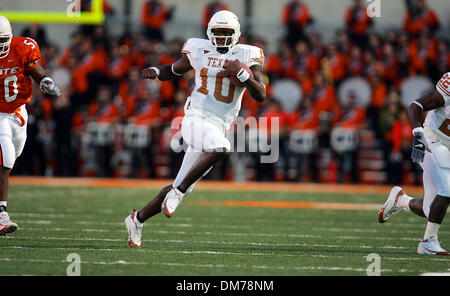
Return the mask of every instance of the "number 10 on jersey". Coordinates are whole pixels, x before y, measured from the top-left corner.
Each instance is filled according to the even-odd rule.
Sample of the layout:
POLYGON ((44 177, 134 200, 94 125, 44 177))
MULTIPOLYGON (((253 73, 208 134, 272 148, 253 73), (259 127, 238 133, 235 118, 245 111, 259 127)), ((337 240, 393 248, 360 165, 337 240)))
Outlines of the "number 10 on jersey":
MULTIPOLYGON (((226 71, 222 70, 216 74, 216 80, 214 92, 214 97, 219 101, 225 103, 231 103, 233 100, 235 92, 235 85, 231 83, 229 84, 228 95, 226 96, 222 95, 223 79, 226 78, 226 71)), ((207 89, 208 77, 208 68, 203 67, 200 72, 201 81, 202 85, 197 91, 200 93, 207 95, 210 91, 207 89)))

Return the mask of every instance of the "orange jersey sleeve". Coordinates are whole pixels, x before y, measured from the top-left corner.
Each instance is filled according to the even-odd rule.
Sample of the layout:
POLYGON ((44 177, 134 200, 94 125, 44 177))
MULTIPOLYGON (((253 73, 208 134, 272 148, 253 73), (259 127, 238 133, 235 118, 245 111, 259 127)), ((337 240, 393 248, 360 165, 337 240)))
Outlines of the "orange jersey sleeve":
POLYGON ((26 103, 31 99, 32 91, 32 82, 29 76, 28 72, 35 68, 39 64, 40 56, 40 52, 39 47, 33 39, 24 37, 13 37, 10 46, 10 51, 6 57, 0 60, 0 112, 5 113, 13 113, 21 106, 26 103))

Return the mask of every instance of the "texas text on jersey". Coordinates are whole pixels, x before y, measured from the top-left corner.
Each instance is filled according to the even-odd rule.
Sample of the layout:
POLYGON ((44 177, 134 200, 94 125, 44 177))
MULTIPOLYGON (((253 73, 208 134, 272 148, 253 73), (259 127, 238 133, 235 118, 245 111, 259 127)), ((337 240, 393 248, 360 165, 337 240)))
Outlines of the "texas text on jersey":
POLYGON ((13 113, 21 106, 25 104, 30 100, 32 93, 32 85, 31 80, 27 73, 28 72, 37 66, 40 58, 40 52, 39 47, 33 39, 25 37, 12 37, 9 54, 0 60, 0 113, 13 113))
POLYGON ((237 44, 232 49, 223 54, 217 51, 210 41, 206 39, 192 38, 187 40, 183 47, 182 52, 188 56, 191 65, 195 72, 195 88, 186 103, 186 113, 198 111, 214 116, 221 120, 227 128, 236 118, 241 107, 242 96, 246 88, 236 86, 230 82, 226 75, 223 65, 226 60, 237 60, 249 67, 256 65, 263 66, 264 61, 264 57, 262 49, 251 45, 237 44))

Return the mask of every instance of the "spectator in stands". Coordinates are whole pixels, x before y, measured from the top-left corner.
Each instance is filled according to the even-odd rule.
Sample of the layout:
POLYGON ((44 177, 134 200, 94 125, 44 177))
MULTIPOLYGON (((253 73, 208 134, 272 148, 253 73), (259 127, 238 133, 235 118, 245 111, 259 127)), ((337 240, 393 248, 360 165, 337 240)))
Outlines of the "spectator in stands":
POLYGON ((337 33, 336 45, 339 51, 340 52, 346 56, 348 57, 350 54, 350 53, 355 46, 354 45, 349 38, 349 34, 343 30, 339 30, 337 33))
MULTIPOLYGON (((431 75, 432 71, 437 59, 436 54, 436 45, 433 39, 425 32, 416 39, 412 41, 409 47, 411 59, 410 60, 410 75, 422 75, 426 76, 431 75)), ((437 75, 440 76, 440 74, 437 75)))
POLYGON ((119 120, 119 110, 116 104, 112 100, 112 95, 110 86, 106 85, 101 85, 98 90, 98 93, 95 100, 90 104, 87 113, 88 122, 107 123, 117 123, 119 120))
POLYGON ((138 95, 139 89, 142 87, 141 72, 139 68, 134 66, 129 71, 126 79, 122 79, 119 85, 117 100, 117 105, 120 106, 121 111, 120 113, 124 120, 129 117, 128 111, 132 110, 132 106, 134 101, 138 95))
POLYGON ((340 120, 342 111, 339 103, 337 97, 335 89, 331 83, 327 83, 323 74, 319 72, 314 76, 314 84, 313 89, 311 95, 312 101, 313 99, 314 110, 318 115, 320 119, 321 125, 321 130, 327 134, 330 130, 331 126, 338 122, 340 120))
POLYGON ((330 42, 327 48, 327 52, 326 59, 329 69, 329 77, 337 88, 346 76, 347 74, 347 59, 342 52, 340 52, 336 44, 337 43, 330 42))
POLYGON ((45 51, 41 54, 41 58, 40 62, 41 66, 46 68, 49 73, 57 68, 58 68, 58 64, 59 48, 54 44, 48 44, 45 51))
POLYGON ((383 77, 384 73, 383 69, 383 65, 381 61, 376 59, 374 55, 370 50, 366 50, 363 54, 363 62, 365 66, 363 71, 363 75, 370 83, 376 76, 383 77))
POLYGON ((392 152, 392 128, 399 115, 401 109, 399 93, 396 89, 391 89, 388 94, 386 101, 383 107, 380 111, 378 121, 378 133, 382 135, 385 169, 386 174, 387 178, 389 184, 399 184, 393 182, 392 169, 392 162, 390 157, 392 152))
POLYGON ((49 43, 47 37, 47 33, 44 27, 38 23, 32 23, 26 27, 22 32, 23 33, 19 36, 24 36, 29 37, 35 40, 39 46, 41 50, 46 47, 47 47, 49 43))
POLYGON ((341 120, 334 126, 348 129, 352 129, 359 130, 365 127, 366 121, 366 109, 362 106, 357 104, 357 98, 355 93, 350 92, 347 100, 345 106, 341 109, 343 110, 341 120))
POLYGON ((213 0, 205 5, 203 8, 202 17, 202 23, 203 31, 206 35, 207 26, 208 28, 208 23, 212 16, 217 12, 223 10, 230 10, 228 5, 224 3, 220 0, 213 0))
MULTIPOLYGON (((293 130, 309 131, 318 134, 320 126, 319 112, 314 107, 313 101, 310 96, 304 96, 301 101, 296 111, 291 115, 289 127, 293 130)), ((295 179, 298 180, 302 179, 306 173, 302 168, 306 167, 312 182, 318 182, 318 167, 317 162, 319 153, 318 153, 317 149, 313 149, 310 153, 306 153, 298 155, 293 152, 294 159, 291 165, 295 167, 297 172, 295 179), (302 164, 306 161, 306 165, 302 164)))
POLYGON ((151 40, 164 41, 164 37, 162 31, 164 24, 172 18, 175 9, 173 6, 169 7, 164 3, 157 0, 151 0, 144 3, 141 10, 141 21, 144 31, 144 35, 151 40))
POLYGON ((281 18, 282 22, 286 29, 286 39, 293 48, 297 42, 301 40, 307 40, 305 30, 313 21, 313 20, 310 14, 308 6, 300 0, 291 0, 290 2, 284 5, 281 18))
POLYGON ((126 113, 126 118, 128 122, 133 124, 147 126, 151 127, 161 124, 161 118, 160 113, 161 105, 160 100, 157 94, 151 92, 149 88, 145 85, 141 84, 136 97, 130 101, 127 107, 129 109, 126 113))
POLYGON ((60 96, 55 99, 54 106, 53 117, 55 130, 54 128, 55 160, 55 170, 54 174, 58 176, 76 176, 76 167, 79 165, 73 160, 77 160, 76 153, 78 152, 74 149, 75 143, 72 139, 72 130, 71 119, 73 115, 73 110, 70 103, 70 94, 68 90, 63 90, 60 96))
MULTIPOLYGON (((443 73, 447 72, 450 67, 450 52, 447 43, 443 40, 439 40, 437 46, 437 54, 436 67, 435 71, 432 72, 437 74, 434 75, 440 75, 443 73)), ((435 78, 438 76, 433 76, 433 81, 435 81, 439 78, 435 78)))
MULTIPOLYGON (((148 134, 148 139, 150 139, 152 134, 152 129, 160 125, 161 123, 161 106, 158 95, 151 92, 149 88, 144 85, 141 85, 137 96, 128 106, 129 110, 126 113, 128 125, 128 128, 136 131, 136 127, 144 129, 144 133, 148 134)), ((136 141, 139 144, 128 143, 128 149, 131 153, 132 161, 131 160, 132 172, 132 177, 138 177, 140 173, 153 178, 156 177, 156 173, 154 169, 153 163, 152 150, 151 152, 152 145, 151 141, 146 142, 136 141)), ((136 134, 137 137, 140 134, 136 134)))
POLYGON ((381 64, 383 68, 383 72, 384 76, 383 75, 384 80, 388 83, 389 86, 394 85, 399 85, 398 76, 397 77, 398 67, 398 61, 396 56, 395 53, 393 45, 389 43, 384 43, 382 47, 383 53, 381 60, 381 64))
POLYGON ((411 167, 414 174, 414 181, 415 185, 419 185, 420 171, 418 165, 409 161, 411 153, 413 138, 412 130, 408 120, 408 116, 406 110, 402 109, 399 113, 398 118, 393 124, 391 133, 392 137, 392 151, 389 157, 390 164, 389 165, 391 173, 389 179, 392 184, 404 184, 406 180, 405 169, 404 170, 405 164, 411 167))
MULTIPOLYGON (((169 143, 176 134, 181 138, 181 123, 184 116, 184 110, 185 100, 187 96, 186 92, 181 90, 176 93, 174 98, 176 105, 172 112, 170 116, 170 120, 168 120, 166 129, 168 130, 168 137, 166 137, 162 149, 168 151, 169 157, 169 166, 170 170, 169 175, 170 178, 175 178, 178 172, 180 166, 182 162, 184 156, 184 152, 181 148, 180 151, 174 151, 169 143)), ((187 73, 192 73, 191 71, 187 73)))
POLYGON ((410 72, 409 68, 410 66, 410 58, 411 60, 409 45, 409 35, 403 32, 400 32, 398 37, 396 46, 395 51, 397 57, 398 65, 397 78, 400 83, 404 78, 408 76, 410 72))
POLYGON ((272 175, 274 172, 274 167, 282 171, 284 175, 288 170, 288 162, 290 154, 288 149, 289 137, 289 122, 290 120, 289 113, 282 109, 281 105, 276 99, 271 99, 268 103, 267 107, 261 115, 261 117, 267 118, 267 129, 265 132, 267 139, 271 139, 272 127, 273 122, 274 118, 278 119, 279 128, 277 137, 279 141, 279 159, 276 164, 263 164, 256 161, 258 169, 257 172, 257 180, 263 180, 269 175, 269 180, 276 176, 274 175, 270 178, 270 174, 266 174, 268 170, 272 175))
MULTIPOLYGON (((343 109, 343 114, 342 119, 334 126, 341 128, 350 130, 356 133, 365 126, 366 116, 366 112, 364 108, 357 105, 357 98, 355 93, 351 92, 348 96, 346 103, 343 109)), ((338 182, 341 183, 345 180, 345 174, 350 172, 352 183, 358 183, 358 155, 359 147, 355 147, 354 149, 346 151, 342 153, 338 153, 337 156, 339 165, 338 166, 338 182)))
POLYGON ((72 88, 74 92, 73 97, 75 107, 88 104, 96 92, 97 86, 104 82, 104 78, 107 73, 108 57, 106 50, 102 47, 94 47, 92 40, 88 38, 81 41, 79 49, 73 51, 70 56, 72 68, 72 88))
POLYGON ((349 34, 350 40, 358 46, 362 48, 367 45, 368 37, 368 30, 374 23, 372 18, 368 16, 367 9, 364 4, 363 6, 362 0, 353 0, 352 6, 348 8, 345 14, 345 19, 344 19, 347 31, 349 34))
POLYGON ((377 75, 372 79, 371 84, 372 95, 370 103, 367 109, 368 124, 375 132, 378 138, 382 138, 382 135, 377 127, 377 122, 379 118, 380 109, 381 110, 385 104, 386 97, 388 88, 385 82, 377 75))
POLYGON ((375 59, 378 59, 382 57, 382 41, 381 37, 378 34, 374 33, 370 33, 368 37, 368 43, 366 47, 373 55, 375 59))
POLYGON ((416 0, 416 3, 411 8, 407 10, 403 23, 403 29, 414 37, 418 36, 420 32, 424 29, 428 29, 432 33, 436 32, 440 27, 440 22, 435 12, 430 8, 426 4, 425 0, 416 0))
POLYGON ((269 77, 270 81, 276 82, 275 81, 280 78, 284 78, 288 77, 293 78, 295 77, 295 69, 294 71, 296 57, 294 51, 286 41, 280 41, 278 48, 278 52, 270 54, 266 57, 265 65, 264 66, 267 71, 266 73, 269 77))
POLYGON ((351 76, 359 76, 363 74, 363 69, 364 71, 365 64, 363 63, 361 50, 360 48, 355 46, 351 50, 348 59, 348 75, 351 76))
MULTIPOLYGON (((90 105, 87 111, 87 123, 93 123, 107 125, 111 126, 113 124, 118 123, 120 118, 119 109, 112 101, 112 95, 110 87, 106 85, 101 85, 98 90, 98 93, 95 100, 90 105)), ((90 143, 90 147, 93 151, 94 155, 94 159, 96 162, 96 175, 102 177, 111 177, 113 173, 112 163, 111 162, 114 150, 113 147, 113 143, 108 141, 99 143, 95 141, 94 143, 90 143)))
POLYGON ((109 56, 110 56, 108 65, 107 69, 108 76, 110 80, 116 83, 120 83, 121 80, 124 79, 129 72, 132 65, 130 55, 130 51, 128 46, 120 44, 114 39, 110 44, 110 52, 109 56))
POLYGON ((295 54, 296 58, 295 69, 296 72, 303 71, 309 76, 313 76, 319 69, 320 65, 320 61, 315 55, 311 53, 308 45, 306 41, 299 41, 295 47, 295 54))
POLYGON ((310 46, 311 52, 320 60, 324 57, 326 50, 324 44, 321 39, 321 36, 317 33, 313 33, 308 36, 308 42, 310 46))
POLYGON ((398 90, 394 88, 391 88, 386 98, 385 103, 379 113, 378 122, 378 126, 380 133, 383 137, 384 140, 388 143, 392 143, 392 137, 391 133, 393 124, 397 118, 401 107, 400 104, 400 98, 398 90))

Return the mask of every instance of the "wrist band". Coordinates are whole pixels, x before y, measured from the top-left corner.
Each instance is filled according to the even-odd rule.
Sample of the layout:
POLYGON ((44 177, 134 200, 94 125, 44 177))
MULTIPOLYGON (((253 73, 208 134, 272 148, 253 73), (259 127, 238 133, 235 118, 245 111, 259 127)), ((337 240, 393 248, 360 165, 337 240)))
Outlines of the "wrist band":
POLYGON ((413 101, 413 103, 419 106, 422 110, 423 112, 424 109, 422 105, 422 104, 417 101, 413 101))
POLYGON ((424 130, 423 127, 417 127, 412 130, 413 135, 416 135, 416 133, 420 133, 424 134, 424 130))
POLYGON ((243 82, 247 81, 250 77, 250 75, 243 67, 238 73, 236 76, 236 77, 239 81, 243 83, 243 82))
POLYGON ((171 68, 172 73, 178 76, 181 76, 183 74, 176 73, 173 68, 173 64, 172 63, 171 68))
POLYGON ((156 67, 150 67, 150 69, 153 69, 156 73, 156 74, 159 78, 160 72, 160 70, 156 67))

